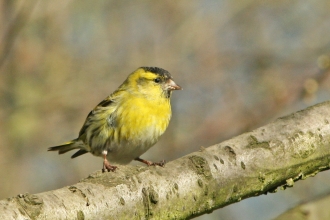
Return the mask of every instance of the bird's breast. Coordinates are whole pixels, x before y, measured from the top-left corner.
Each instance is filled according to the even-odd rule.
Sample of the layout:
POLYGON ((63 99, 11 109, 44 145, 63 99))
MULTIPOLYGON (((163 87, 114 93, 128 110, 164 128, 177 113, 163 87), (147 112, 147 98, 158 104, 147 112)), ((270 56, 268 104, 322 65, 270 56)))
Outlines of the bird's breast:
POLYGON ((165 100, 162 102, 155 102, 139 98, 136 98, 128 100, 117 109, 117 125, 121 135, 123 139, 129 140, 134 142, 138 142, 148 144, 154 144, 158 139, 165 131, 169 123, 171 116, 171 107, 169 102, 165 100))

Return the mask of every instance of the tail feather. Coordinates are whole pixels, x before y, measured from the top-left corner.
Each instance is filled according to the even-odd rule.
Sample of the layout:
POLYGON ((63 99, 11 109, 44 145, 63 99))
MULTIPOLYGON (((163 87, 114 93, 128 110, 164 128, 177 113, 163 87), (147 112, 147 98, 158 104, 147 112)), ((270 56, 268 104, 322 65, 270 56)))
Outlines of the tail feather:
POLYGON ((76 149, 80 149, 70 158, 74 158, 88 152, 84 148, 83 150, 83 145, 77 141, 77 139, 70 141, 65 143, 61 145, 48 148, 48 151, 58 151, 59 154, 63 154, 67 152, 76 149))
POLYGON ((81 149, 75 153, 70 157, 73 158, 74 158, 84 154, 88 152, 89 151, 83 150, 85 149, 81 149))

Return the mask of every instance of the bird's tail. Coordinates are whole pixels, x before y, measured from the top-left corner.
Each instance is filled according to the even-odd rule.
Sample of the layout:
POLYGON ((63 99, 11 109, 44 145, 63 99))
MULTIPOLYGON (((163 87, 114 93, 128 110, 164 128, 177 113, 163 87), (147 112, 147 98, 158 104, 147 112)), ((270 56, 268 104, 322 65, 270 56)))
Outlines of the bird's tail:
POLYGON ((48 151, 58 151, 59 154, 62 154, 75 149, 80 149, 70 158, 74 158, 83 154, 89 152, 84 149, 84 144, 80 141, 76 139, 75 139, 60 145, 48 148, 48 151))

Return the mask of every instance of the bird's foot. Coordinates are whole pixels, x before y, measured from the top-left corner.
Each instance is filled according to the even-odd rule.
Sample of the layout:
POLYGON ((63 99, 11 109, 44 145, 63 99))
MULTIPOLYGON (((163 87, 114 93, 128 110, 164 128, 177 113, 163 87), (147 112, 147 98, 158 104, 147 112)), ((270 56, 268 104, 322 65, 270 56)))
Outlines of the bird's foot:
POLYGON ((144 163, 149 166, 159 166, 164 167, 166 163, 166 162, 167 161, 163 160, 159 162, 154 162, 146 160, 139 158, 137 158, 134 160, 144 163))
POLYGON ((107 155, 107 150, 103 150, 105 151, 102 151, 103 159, 104 159, 102 171, 103 173, 106 172, 106 169, 109 173, 110 171, 114 172, 117 168, 117 166, 114 166, 110 164, 106 157, 107 155))
POLYGON ((102 172, 104 172, 102 173, 106 172, 106 169, 109 173, 110 171, 113 172, 117 169, 117 166, 114 166, 109 163, 108 160, 104 160, 102 172))

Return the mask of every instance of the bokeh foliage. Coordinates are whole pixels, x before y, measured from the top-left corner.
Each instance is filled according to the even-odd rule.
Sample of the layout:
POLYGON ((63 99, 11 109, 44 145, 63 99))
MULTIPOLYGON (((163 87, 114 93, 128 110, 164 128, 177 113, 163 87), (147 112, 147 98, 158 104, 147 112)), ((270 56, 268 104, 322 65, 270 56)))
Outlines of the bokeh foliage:
MULTIPOLYGON (((168 130, 158 144, 143 157, 154 160, 171 160, 252 129, 260 126, 276 118, 318 102, 329 99, 330 36, 330 2, 325 0, 303 1, 204 0, 160 1, 106 1, 68 0, 64 1, 36 0, 0 0, 0 13, 0 171, 1 181, 0 194, 2 198, 25 192, 35 193, 71 184, 100 168, 102 163, 101 159, 88 155, 72 160, 69 155, 60 156, 46 151, 47 147, 59 144, 76 137, 88 112, 100 101, 117 88, 130 72, 141 66, 159 66, 171 72, 177 83, 185 89, 173 95, 173 117, 168 130)), ((314 182, 310 181, 277 196, 248 201, 230 207, 240 207, 241 213, 232 211, 236 208, 225 208, 212 215, 199 217, 205 219, 218 219, 220 215, 225 218, 242 219, 270 218, 299 201, 329 190, 329 174, 324 174, 314 182), (272 199, 283 200, 287 197, 292 198, 288 203, 281 203, 278 209, 266 207, 274 205, 272 199), (254 205, 262 203, 264 212, 254 205)))

